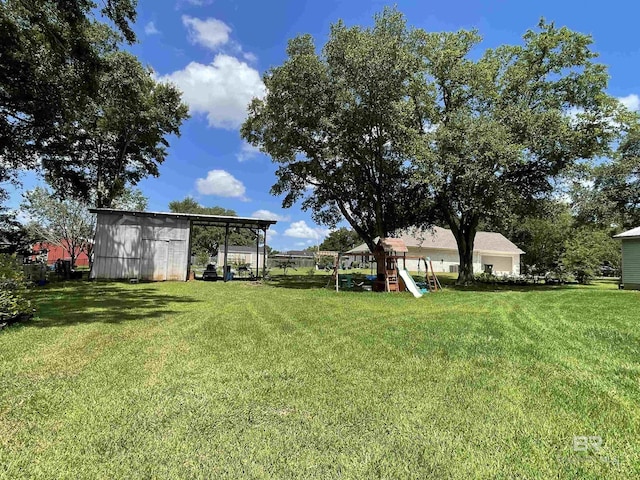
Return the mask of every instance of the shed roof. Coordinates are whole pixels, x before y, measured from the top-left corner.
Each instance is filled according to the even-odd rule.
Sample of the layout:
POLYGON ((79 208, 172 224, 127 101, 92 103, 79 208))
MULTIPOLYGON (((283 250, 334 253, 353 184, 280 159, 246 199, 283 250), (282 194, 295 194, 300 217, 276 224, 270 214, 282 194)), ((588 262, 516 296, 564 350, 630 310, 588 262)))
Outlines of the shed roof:
POLYGON ((186 219, 198 224, 212 226, 226 226, 244 228, 256 228, 267 229, 278 221, 247 217, 197 214, 165 212, 131 211, 104 208, 98 208, 94 209, 89 209, 91 213, 105 214, 110 215, 126 215, 144 217, 153 217, 176 218, 186 219))
POLYGON ((622 239, 629 238, 640 238, 640 227, 637 227, 632 229, 614 236, 613 238, 618 238, 622 239))
MULTIPOLYGON (((457 251, 457 243, 451 230, 435 226, 431 229, 426 230, 417 228, 412 228, 399 232, 398 238, 404 241, 405 245, 412 247, 447 250, 457 251)), ((500 233, 490 232, 477 232, 474 243, 474 251, 484 252, 514 254, 520 254, 525 253, 500 233)), ((370 251, 365 243, 345 253, 352 254, 365 254, 370 251)), ((377 243, 378 238, 374 239, 377 243)))

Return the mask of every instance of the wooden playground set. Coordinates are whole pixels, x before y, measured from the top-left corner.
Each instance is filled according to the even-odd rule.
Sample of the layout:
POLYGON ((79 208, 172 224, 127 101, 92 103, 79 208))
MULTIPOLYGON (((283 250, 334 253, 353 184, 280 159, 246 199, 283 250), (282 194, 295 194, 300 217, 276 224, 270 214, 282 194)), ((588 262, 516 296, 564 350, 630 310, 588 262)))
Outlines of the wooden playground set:
MULTIPOLYGON (((377 267, 376 275, 371 275, 368 279, 372 281, 371 290, 377 292, 395 292, 410 291, 417 299, 425 293, 434 293, 443 289, 434 270, 430 258, 407 256, 408 249, 403 240, 395 238, 380 238, 373 253, 377 267), (417 259, 425 264, 425 283, 415 281, 406 268, 406 259, 417 259), (402 259, 402 269, 399 263, 402 259)), ((333 273, 328 284, 334 283, 337 292, 342 287, 362 286, 362 284, 355 285, 352 281, 352 276, 339 274, 340 254, 335 256, 333 273)))

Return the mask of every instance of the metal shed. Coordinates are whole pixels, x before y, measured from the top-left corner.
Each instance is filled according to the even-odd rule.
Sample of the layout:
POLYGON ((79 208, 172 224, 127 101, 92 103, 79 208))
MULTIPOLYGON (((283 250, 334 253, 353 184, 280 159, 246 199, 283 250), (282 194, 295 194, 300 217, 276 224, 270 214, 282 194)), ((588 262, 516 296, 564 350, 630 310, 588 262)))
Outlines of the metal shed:
MULTIPOLYGON (((260 233, 263 233, 264 244, 261 252, 266 256, 266 234, 269 227, 277 221, 242 217, 156 212, 126 211, 111 209, 92 209, 91 212, 97 214, 97 218, 94 251, 94 260, 91 272, 91 279, 118 279, 133 278, 156 281, 173 280, 188 281, 190 270, 191 246, 191 229, 192 225, 220 226, 225 228, 225 248, 228 244, 228 235, 231 228, 245 228, 251 230, 256 236, 256 252, 259 257, 260 233)), ((226 254, 224 260, 224 272, 228 264, 226 254)))
POLYGON ((640 226, 633 229, 614 236, 614 238, 621 240, 622 246, 622 266, 621 285, 626 289, 631 289, 640 290, 640 226))

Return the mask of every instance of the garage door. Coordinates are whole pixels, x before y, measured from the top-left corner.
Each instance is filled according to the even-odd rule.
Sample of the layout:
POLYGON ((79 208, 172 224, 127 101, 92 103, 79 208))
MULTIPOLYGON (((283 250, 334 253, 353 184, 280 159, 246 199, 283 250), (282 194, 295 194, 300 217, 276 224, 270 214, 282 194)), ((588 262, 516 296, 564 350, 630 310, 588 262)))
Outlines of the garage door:
POLYGON ((512 264, 512 257, 494 256, 486 256, 482 255, 482 266, 484 271, 486 265, 493 265, 492 269, 493 273, 510 273, 513 271, 512 264))

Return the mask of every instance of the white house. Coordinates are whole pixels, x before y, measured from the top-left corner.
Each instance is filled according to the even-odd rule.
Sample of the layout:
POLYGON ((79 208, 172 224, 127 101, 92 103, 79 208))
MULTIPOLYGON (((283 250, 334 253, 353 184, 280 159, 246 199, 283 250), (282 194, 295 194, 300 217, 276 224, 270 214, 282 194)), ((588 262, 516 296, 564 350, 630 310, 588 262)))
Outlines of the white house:
MULTIPOLYGON (((424 271, 424 264, 420 258, 430 257, 435 272, 458 272, 459 258, 456 240, 451 230, 439 227, 434 227, 429 230, 411 228, 395 236, 402 239, 408 248, 406 263, 406 268, 411 271, 424 271)), ((486 232, 477 232, 474 243, 473 260, 473 269, 475 273, 489 271, 498 275, 509 274, 518 275, 520 271, 520 255, 525 253, 500 233, 486 232)), ((365 243, 345 253, 357 259, 361 256, 367 256, 371 253, 365 243)))
MULTIPOLYGON (((258 268, 263 269, 263 245, 260 245, 258 252, 256 246, 234 246, 228 245, 228 264, 232 266, 239 264, 246 264, 255 267, 257 257, 258 263, 258 268)), ((216 260, 217 266, 221 267, 224 263, 224 245, 220 245, 218 251, 217 259, 216 260)))

